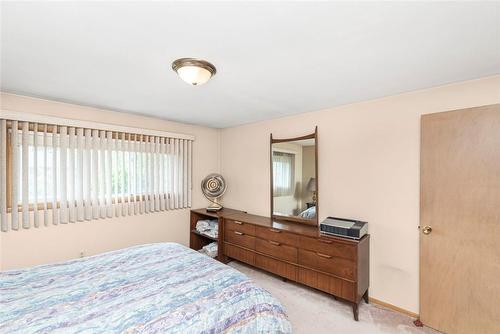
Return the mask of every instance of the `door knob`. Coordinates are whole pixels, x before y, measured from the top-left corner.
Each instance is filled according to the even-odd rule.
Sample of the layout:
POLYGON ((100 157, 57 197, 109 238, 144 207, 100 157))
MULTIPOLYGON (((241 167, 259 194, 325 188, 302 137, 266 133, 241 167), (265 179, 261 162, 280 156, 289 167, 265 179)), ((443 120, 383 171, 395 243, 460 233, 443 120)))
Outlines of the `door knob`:
POLYGON ((424 227, 422 231, 423 233, 423 234, 427 235, 431 233, 432 231, 432 227, 427 225, 427 226, 424 227))

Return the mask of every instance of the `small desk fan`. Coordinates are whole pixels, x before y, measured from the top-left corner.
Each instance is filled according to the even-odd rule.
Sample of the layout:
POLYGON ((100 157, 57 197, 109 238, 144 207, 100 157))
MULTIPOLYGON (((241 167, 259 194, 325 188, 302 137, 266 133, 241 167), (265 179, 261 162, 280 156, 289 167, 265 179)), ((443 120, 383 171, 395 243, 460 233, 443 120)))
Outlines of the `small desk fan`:
POLYGON ((214 212, 221 210, 224 207, 217 201, 222 197, 226 190, 226 183, 222 175, 216 173, 212 173, 205 177, 201 183, 201 188, 204 195, 212 204, 207 207, 207 211, 214 212))

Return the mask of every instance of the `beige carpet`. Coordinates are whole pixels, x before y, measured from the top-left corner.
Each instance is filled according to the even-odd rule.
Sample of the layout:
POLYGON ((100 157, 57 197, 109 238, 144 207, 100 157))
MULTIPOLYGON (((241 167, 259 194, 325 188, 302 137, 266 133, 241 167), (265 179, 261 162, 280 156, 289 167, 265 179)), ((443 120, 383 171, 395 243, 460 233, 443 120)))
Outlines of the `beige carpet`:
POLYGON ((320 334, 324 333, 333 334, 366 333, 440 333, 429 328, 418 328, 413 325, 413 318, 384 308, 373 304, 360 303, 359 322, 353 321, 352 309, 350 305, 339 301, 335 301, 332 297, 324 293, 290 282, 284 282, 278 277, 245 265, 232 260, 229 265, 250 277, 260 286, 267 290, 284 305, 295 334, 320 334))

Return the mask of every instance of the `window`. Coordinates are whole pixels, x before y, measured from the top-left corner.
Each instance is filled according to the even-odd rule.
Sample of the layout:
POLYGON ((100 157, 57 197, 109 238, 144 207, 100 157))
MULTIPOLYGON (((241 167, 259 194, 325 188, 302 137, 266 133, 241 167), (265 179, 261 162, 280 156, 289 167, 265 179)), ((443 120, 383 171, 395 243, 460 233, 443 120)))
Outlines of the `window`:
POLYGON ((0 180, 0 215, 2 232, 10 228, 18 229, 20 219, 24 228, 30 228, 32 220, 37 228, 43 219, 45 225, 80 221, 124 215, 132 215, 187 207, 191 206, 192 160, 192 140, 123 132, 13 121, 1 119, 0 124, 1 145, 0 150, 1 171, 0 180), (10 227, 7 218, 7 211, 11 212, 10 227), (18 211, 22 213, 19 218, 18 211))
POLYGON ((281 152, 277 151, 273 151, 273 194, 276 196, 289 196, 293 195, 294 191, 295 175, 295 155, 290 153, 281 152))

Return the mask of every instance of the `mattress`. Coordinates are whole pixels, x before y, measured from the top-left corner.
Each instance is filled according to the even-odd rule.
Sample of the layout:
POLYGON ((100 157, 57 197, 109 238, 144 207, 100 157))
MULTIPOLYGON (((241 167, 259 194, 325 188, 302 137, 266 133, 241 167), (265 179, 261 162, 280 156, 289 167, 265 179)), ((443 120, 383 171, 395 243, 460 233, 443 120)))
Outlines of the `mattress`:
POLYGON ((160 243, 132 247, 85 258, 25 269, 0 272, 0 333, 291 333, 291 327, 282 305, 265 290, 259 287, 245 275, 221 263, 190 249, 175 243, 160 243))

